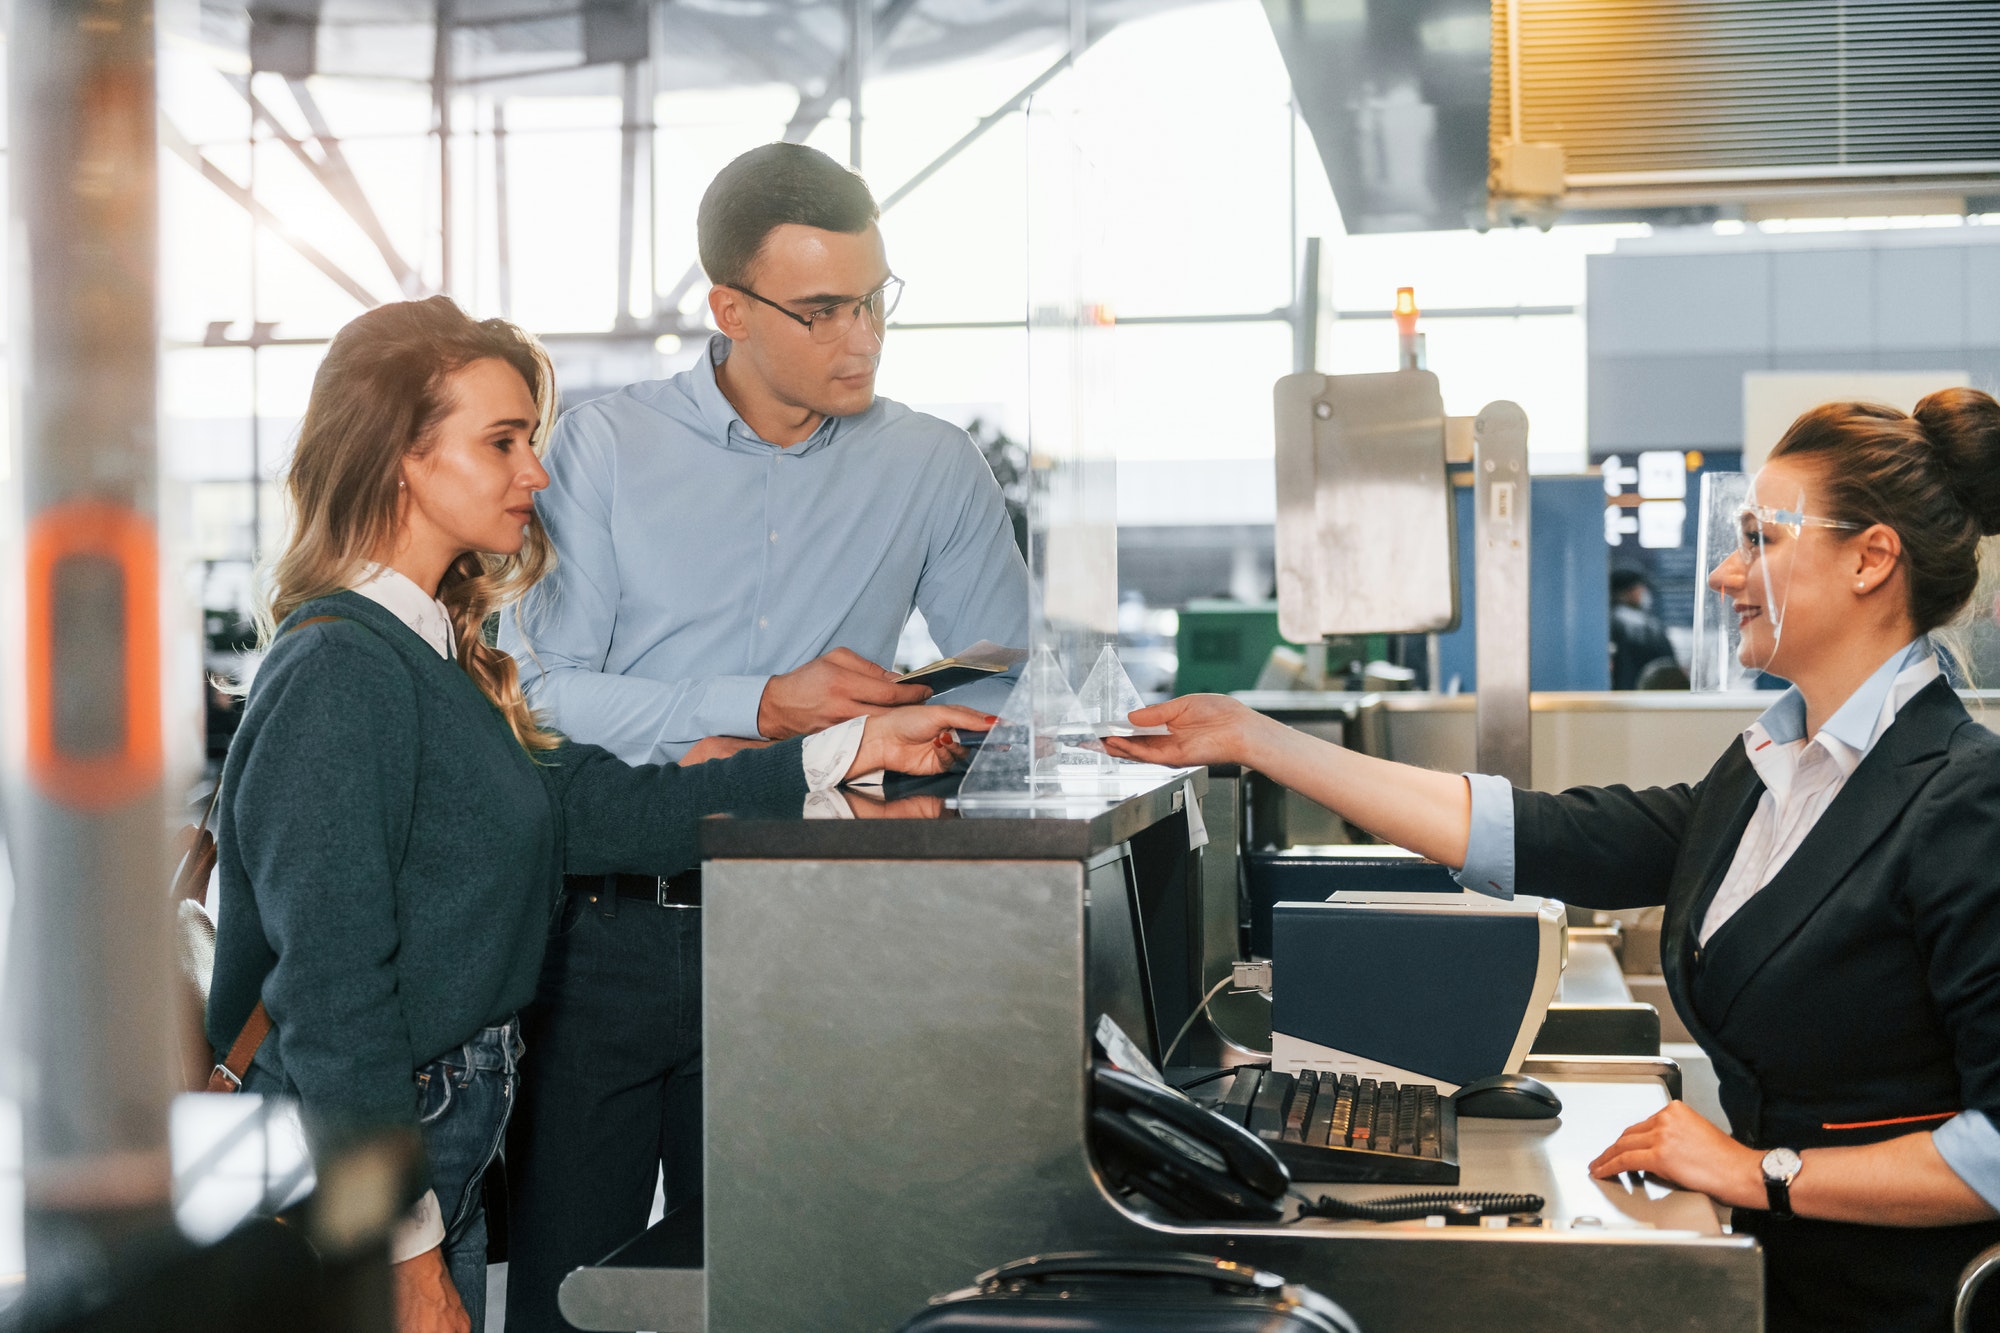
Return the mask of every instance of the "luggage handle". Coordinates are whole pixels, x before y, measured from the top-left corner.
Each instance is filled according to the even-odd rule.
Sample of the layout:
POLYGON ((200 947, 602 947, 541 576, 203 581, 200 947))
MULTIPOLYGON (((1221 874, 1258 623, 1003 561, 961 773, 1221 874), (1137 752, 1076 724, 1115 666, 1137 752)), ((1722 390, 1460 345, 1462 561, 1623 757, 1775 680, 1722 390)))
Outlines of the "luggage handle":
POLYGON ((1032 1256, 1006 1264, 982 1274, 978 1281, 981 1288, 991 1290, 1010 1282, 1046 1278, 1103 1276, 1110 1277, 1161 1275, 1199 1279, 1248 1291, 1269 1292, 1281 1289, 1285 1280, 1277 1275, 1216 1257, 1191 1253, 1138 1254, 1109 1251, 1074 1251, 1032 1256))

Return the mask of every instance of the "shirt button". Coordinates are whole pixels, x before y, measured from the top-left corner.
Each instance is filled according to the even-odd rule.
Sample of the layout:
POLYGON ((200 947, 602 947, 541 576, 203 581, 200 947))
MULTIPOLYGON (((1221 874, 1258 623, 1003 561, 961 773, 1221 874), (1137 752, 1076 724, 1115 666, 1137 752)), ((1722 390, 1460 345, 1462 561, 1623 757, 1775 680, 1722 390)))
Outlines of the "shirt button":
POLYGON ((776 530, 772 530, 769 534, 769 540, 772 544, 778 542, 778 534, 776 530))
POLYGON ((760 617, 758 623, 760 628, 768 628, 768 618, 764 617, 760 617))

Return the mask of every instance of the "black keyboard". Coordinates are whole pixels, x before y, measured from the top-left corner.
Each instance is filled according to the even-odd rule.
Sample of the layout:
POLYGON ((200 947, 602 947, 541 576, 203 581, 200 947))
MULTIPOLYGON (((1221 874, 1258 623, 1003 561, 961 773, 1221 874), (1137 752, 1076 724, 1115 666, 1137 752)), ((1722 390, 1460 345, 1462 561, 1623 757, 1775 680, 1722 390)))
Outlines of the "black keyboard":
POLYGON ((1393 1083, 1304 1069, 1298 1076, 1265 1070, 1245 1070, 1235 1075, 1211 1109, 1240 1124, 1268 1143, 1298 1182, 1458 1185, 1459 1181, 1456 1113, 1452 1102, 1433 1085, 1393 1083))

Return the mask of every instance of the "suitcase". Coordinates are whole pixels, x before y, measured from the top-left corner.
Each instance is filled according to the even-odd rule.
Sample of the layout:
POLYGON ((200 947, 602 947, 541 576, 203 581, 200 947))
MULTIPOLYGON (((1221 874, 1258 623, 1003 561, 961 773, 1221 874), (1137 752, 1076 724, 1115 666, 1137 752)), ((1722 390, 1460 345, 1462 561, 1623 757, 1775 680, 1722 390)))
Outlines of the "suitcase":
POLYGON ((929 1307, 902 1325, 900 1333, 1172 1333, 1359 1333, 1358 1327, 1339 1305, 1306 1287, 1286 1284, 1282 1277, 1212 1256, 1081 1251, 1037 1256, 1009 1263, 979 1276, 976 1286, 933 1299, 929 1307))

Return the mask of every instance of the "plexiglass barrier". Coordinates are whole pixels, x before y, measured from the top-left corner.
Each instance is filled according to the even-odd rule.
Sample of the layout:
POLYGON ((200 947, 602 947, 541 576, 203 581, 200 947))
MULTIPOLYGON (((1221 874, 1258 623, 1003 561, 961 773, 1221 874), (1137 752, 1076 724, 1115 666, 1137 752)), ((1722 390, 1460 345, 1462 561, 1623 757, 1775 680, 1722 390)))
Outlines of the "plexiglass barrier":
MULTIPOLYGON (((1030 482, 1028 540, 1031 599, 1030 660, 997 724, 975 757, 960 791, 961 804, 1041 802, 1091 786, 1121 783, 1134 768, 1107 754, 1100 738, 1140 702, 1117 657, 1117 498, 1113 318, 1103 287, 1109 238, 1097 205, 1095 136, 1109 121, 1095 109, 1087 65, 1073 66, 1037 93, 1027 106, 1028 292, 1030 482)), ((1081 47, 1081 10, 1072 14, 1073 44, 1081 47)))

